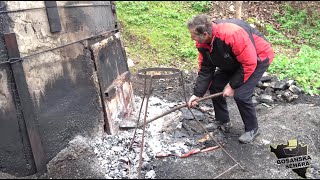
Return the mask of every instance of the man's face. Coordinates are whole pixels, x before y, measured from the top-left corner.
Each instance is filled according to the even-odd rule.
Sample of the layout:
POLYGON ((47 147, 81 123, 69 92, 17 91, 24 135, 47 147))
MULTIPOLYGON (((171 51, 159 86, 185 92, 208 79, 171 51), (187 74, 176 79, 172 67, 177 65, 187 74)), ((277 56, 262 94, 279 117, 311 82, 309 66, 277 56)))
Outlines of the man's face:
POLYGON ((203 43, 210 42, 210 38, 208 33, 206 32, 205 32, 202 34, 197 33, 194 29, 189 29, 190 35, 191 35, 191 39, 200 43, 203 43))

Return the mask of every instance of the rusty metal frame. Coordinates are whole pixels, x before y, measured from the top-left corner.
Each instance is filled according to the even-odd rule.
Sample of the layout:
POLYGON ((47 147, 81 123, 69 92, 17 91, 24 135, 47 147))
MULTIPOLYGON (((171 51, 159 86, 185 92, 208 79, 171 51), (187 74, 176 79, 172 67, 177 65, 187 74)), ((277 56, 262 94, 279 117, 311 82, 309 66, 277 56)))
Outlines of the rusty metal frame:
POLYGON ((144 119, 142 135, 142 139, 140 149, 139 167, 138 170, 138 178, 141 179, 142 158, 144 143, 144 141, 145 127, 147 123, 146 119, 148 107, 148 102, 152 92, 152 85, 153 79, 157 79, 170 78, 178 77, 180 75, 180 71, 179 69, 171 68, 144 68, 146 69, 142 69, 138 70, 137 76, 141 78, 144 78, 144 94, 142 102, 140 108, 136 127, 134 133, 131 143, 129 147, 129 150, 131 150, 136 135, 136 131, 139 125, 140 116, 144 101, 145 97, 147 99, 144 114, 144 119), (152 71, 163 72, 169 72, 169 74, 165 74, 155 75, 147 74, 147 72, 154 72, 152 71), (148 78, 150 80, 149 85, 148 93, 146 93, 146 84, 148 78))
POLYGON ((137 76, 141 78, 148 78, 152 77, 154 79, 160 79, 164 78, 164 79, 168 78, 172 78, 177 77, 180 75, 180 70, 175 68, 143 68, 145 69, 141 69, 137 71, 137 76), (148 72, 152 72, 152 71, 169 72, 170 74, 151 75, 147 75, 146 73, 148 72))

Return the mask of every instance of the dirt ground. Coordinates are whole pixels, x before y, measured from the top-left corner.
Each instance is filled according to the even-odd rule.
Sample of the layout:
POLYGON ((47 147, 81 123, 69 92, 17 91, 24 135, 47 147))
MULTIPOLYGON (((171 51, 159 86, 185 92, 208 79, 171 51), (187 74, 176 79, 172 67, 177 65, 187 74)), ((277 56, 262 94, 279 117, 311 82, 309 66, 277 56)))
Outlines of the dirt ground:
MULTIPOLYGON (((281 144, 287 144, 287 140, 297 139, 300 143, 308 146, 308 152, 311 156, 314 168, 310 171, 315 174, 310 178, 320 178, 319 160, 320 154, 320 120, 319 116, 320 110, 320 97, 303 95, 291 103, 272 104, 268 107, 261 104, 256 106, 258 120, 260 128, 262 132, 252 144, 242 144, 238 142, 238 138, 244 130, 243 124, 235 102, 232 98, 228 99, 228 106, 233 127, 230 134, 225 134, 225 148, 226 152, 220 149, 213 152, 198 154, 186 158, 168 157, 155 160, 155 170, 157 174, 156 178, 161 179, 185 179, 189 178, 194 179, 198 178, 203 179, 215 178, 238 162, 240 165, 233 168, 228 172, 218 178, 234 178, 238 179, 251 178, 271 178, 275 179, 280 178, 302 178, 291 170, 276 164, 277 158, 270 150, 270 144, 274 147, 281 144), (226 154, 229 153, 232 158, 226 154)), ((174 102, 179 100, 183 100, 182 86, 177 86, 178 79, 161 82, 155 82, 154 89, 152 93, 160 98, 168 99, 174 102), (175 87, 173 90, 166 87, 175 87)), ((195 76, 194 72, 185 76, 186 93, 191 95, 195 76)), ((136 78, 135 85, 135 91, 138 92, 143 89, 143 84, 136 78)), ((211 107, 211 101, 204 101, 202 105, 211 107)))
MULTIPOLYGON (((299 143, 304 144, 308 146, 308 152, 312 159, 312 167, 307 169, 308 174, 308 178, 320 178, 319 160, 320 146, 320 120, 319 116, 320 108, 320 96, 312 96, 301 94, 299 98, 290 103, 284 103, 272 104, 270 108, 260 104, 256 108, 259 121, 259 125, 262 132, 252 144, 243 145, 238 142, 238 138, 243 131, 243 124, 234 100, 232 98, 228 99, 230 116, 234 126, 230 134, 226 135, 226 143, 225 148, 226 152, 220 149, 213 152, 198 154, 186 158, 168 157, 155 160, 155 169, 158 179, 185 179, 190 178, 194 179, 225 178, 229 179, 233 178, 238 179, 251 178, 249 179, 260 178, 284 179, 303 178, 291 170, 277 164, 277 157, 270 150, 270 145, 275 147, 280 144, 287 144, 288 140, 297 139, 299 143), (224 173, 224 172, 237 163, 241 164, 224 173), (227 154, 228 152, 234 159, 234 160, 227 154)), ((252 17, 262 20, 263 23, 272 23, 276 29, 280 26, 272 17, 274 12, 283 13, 280 8, 280 1, 247 1, 243 3, 242 18, 245 19, 252 17)), ((172 101, 183 100, 182 92, 182 88, 177 86, 177 84, 169 81, 169 83, 161 82, 153 93, 160 98, 168 99, 172 101), (168 87, 174 87, 174 89, 168 89, 168 87)), ((223 4, 214 0, 215 6, 208 14, 214 19, 234 17, 235 13, 228 11, 233 4, 231 0, 223 4)), ((303 2, 291 1, 290 4, 298 8, 305 8, 309 11, 320 7, 318 2, 303 2)), ((187 94, 191 94, 195 76, 195 72, 190 72, 185 81, 187 94)), ((136 93, 141 95, 143 87, 137 79, 135 87, 136 93)), ((210 107, 212 102, 206 101, 202 104, 210 107)))
MULTIPOLYGON (((153 168, 156 173, 155 179, 199 179, 220 178, 227 179, 231 178, 240 179, 250 178, 273 179, 291 179, 302 178, 291 170, 277 164, 277 157, 270 150, 270 145, 275 146, 282 144, 287 144, 287 140, 297 139, 299 143, 303 144, 308 146, 308 153, 312 160, 311 166, 307 170, 309 179, 320 179, 320 96, 315 96, 301 95, 299 98, 290 103, 271 104, 267 106, 260 104, 256 106, 258 120, 261 131, 261 135, 251 144, 239 144, 238 137, 244 130, 242 121, 235 103, 232 98, 228 98, 230 116, 233 123, 233 127, 230 134, 225 134, 224 152, 221 148, 214 151, 196 154, 186 158, 170 157, 152 159, 153 168), (221 174, 230 168, 229 172, 221 174), (233 166, 238 163, 239 165, 233 166)), ((93 151, 89 150, 88 142, 83 142, 82 138, 78 138, 69 144, 79 144, 76 146, 71 146, 62 151, 53 161, 48 164, 48 173, 40 176, 17 177, 4 173, 0 173, 0 179, 59 179, 64 178, 71 179, 82 178, 96 178, 101 179, 106 178, 105 174, 105 170, 95 163, 100 160, 93 151)), ((174 103, 183 100, 183 91, 176 78, 171 80, 155 82, 154 89, 152 95, 174 103)), ((264 16, 267 21, 274 21, 268 18, 272 10, 277 10, 277 1, 271 2, 254 1, 249 4, 244 4, 244 17, 248 17, 250 12, 260 17, 264 16), (265 12, 256 14, 256 10, 267 8, 265 12)), ((185 73, 186 94, 189 97, 192 93, 196 72, 194 71, 185 73)), ((143 85, 143 80, 140 79, 133 75, 132 80, 135 96, 142 97, 143 85)), ((203 101, 200 106, 211 107, 211 101, 203 101)))
MULTIPOLYGON (((280 144, 287 144, 288 140, 296 139, 302 144, 308 146, 308 154, 311 158, 311 166, 307 170, 309 179, 320 179, 320 120, 319 116, 320 112, 320 97, 301 96, 301 98, 295 100, 291 103, 271 104, 267 106, 260 104, 256 106, 257 114, 260 128, 262 132, 252 144, 242 144, 238 142, 238 137, 244 130, 242 121, 233 98, 228 98, 230 116, 233 123, 233 127, 230 133, 224 135, 224 151, 220 148, 216 150, 192 155, 186 158, 181 158, 173 156, 161 158, 156 158, 152 157, 149 163, 154 171, 156 179, 198 179, 221 178, 230 178, 241 179, 248 178, 252 179, 257 178, 265 179, 270 178, 275 179, 302 178, 291 170, 277 164, 277 157, 270 150, 270 145, 275 147, 280 144)), ((83 179, 92 178, 103 179, 109 177, 107 172, 115 171, 109 166, 103 167, 97 163, 103 161, 100 156, 93 148, 97 145, 91 145, 92 142, 82 138, 75 138, 66 149, 62 150, 48 165, 48 173, 39 176, 35 175, 26 177, 16 177, 8 174, 0 173, 0 179, 60 179, 64 178, 73 179, 79 178, 83 179)), ((178 79, 169 79, 171 80, 157 81, 154 82, 152 96, 174 103, 173 104, 184 101, 182 87, 178 79)), ((133 74, 131 79, 136 97, 142 97, 143 81, 133 74)), ((184 75, 186 94, 191 94, 195 76, 195 72, 190 72, 184 75)), ((203 101, 199 106, 206 107, 211 107, 211 101, 203 101)), ((200 138, 199 137, 189 137, 190 141, 195 141, 200 138)), ((104 159, 113 158, 118 158, 126 155, 111 157, 105 156, 104 159)), ((162 139, 162 141, 170 143, 171 139, 162 139)), ((108 154, 108 149, 101 153, 108 154)), ((137 170, 137 165, 132 168, 137 170)), ((145 143, 150 141, 151 136, 145 143)))

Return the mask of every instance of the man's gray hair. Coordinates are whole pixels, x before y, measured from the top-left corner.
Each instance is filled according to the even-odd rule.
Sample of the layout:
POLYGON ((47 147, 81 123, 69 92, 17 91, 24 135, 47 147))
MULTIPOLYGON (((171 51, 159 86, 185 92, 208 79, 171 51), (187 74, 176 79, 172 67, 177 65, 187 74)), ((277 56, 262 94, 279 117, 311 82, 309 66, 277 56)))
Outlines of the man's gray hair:
POLYGON ((201 14, 194 17, 190 20, 189 21, 187 25, 188 29, 195 29, 196 32, 200 34, 204 34, 202 33, 206 32, 211 35, 212 35, 212 22, 210 20, 208 15, 204 14, 201 14))

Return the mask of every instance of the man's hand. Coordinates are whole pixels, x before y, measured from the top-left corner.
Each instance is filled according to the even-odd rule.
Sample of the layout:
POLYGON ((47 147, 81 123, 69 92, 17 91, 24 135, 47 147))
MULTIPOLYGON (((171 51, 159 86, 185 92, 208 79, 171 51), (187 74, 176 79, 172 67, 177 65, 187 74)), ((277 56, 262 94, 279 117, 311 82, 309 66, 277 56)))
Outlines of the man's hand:
POLYGON ((234 89, 232 89, 230 85, 229 86, 229 82, 225 87, 223 93, 223 97, 233 97, 234 95, 234 89))
POLYGON ((198 105, 197 99, 198 100, 201 98, 194 95, 191 95, 193 96, 189 99, 188 106, 189 107, 193 108, 194 107, 197 105, 198 105))

